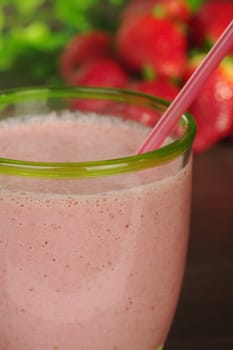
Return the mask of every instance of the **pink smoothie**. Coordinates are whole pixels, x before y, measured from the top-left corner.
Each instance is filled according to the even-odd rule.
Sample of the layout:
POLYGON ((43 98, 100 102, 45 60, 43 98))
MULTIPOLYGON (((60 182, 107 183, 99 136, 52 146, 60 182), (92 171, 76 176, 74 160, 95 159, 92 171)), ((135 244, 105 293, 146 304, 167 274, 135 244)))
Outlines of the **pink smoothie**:
MULTIPOLYGON (((183 274, 188 233, 191 178, 191 162, 182 167, 182 160, 178 159, 170 164, 155 169, 101 178, 57 180, 0 175, 0 350, 154 350, 163 344, 174 314, 183 274)), ((134 154, 148 131, 145 127, 139 127, 132 123, 124 123, 110 118, 58 116, 52 115, 45 119, 41 118, 21 119, 17 122, 0 122, 0 151, 1 157, 41 161, 80 161, 112 158, 134 154)))

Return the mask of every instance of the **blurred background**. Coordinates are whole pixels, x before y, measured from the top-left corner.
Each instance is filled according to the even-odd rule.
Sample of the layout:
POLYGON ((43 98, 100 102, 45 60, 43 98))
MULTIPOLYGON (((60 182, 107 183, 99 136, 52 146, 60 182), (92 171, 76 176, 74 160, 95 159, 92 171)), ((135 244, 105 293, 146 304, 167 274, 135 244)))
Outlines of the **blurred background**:
MULTIPOLYGON (((40 85, 55 86, 68 86, 83 85, 117 87, 136 90, 172 100, 212 46, 233 17, 233 0, 0 0, 0 89, 40 85)), ((194 152, 204 152, 221 140, 233 140, 233 48, 228 56, 209 80, 190 109, 197 123, 198 131, 194 146, 194 152)), ((142 122, 153 125, 153 120, 144 116, 142 122)))
POLYGON ((11 87, 35 84, 48 84, 61 83, 58 68, 59 55, 70 39, 78 33, 95 29, 103 29, 111 32, 115 31, 119 21, 119 14, 126 1, 122 0, 12 0, 0 0, 0 87, 11 87))

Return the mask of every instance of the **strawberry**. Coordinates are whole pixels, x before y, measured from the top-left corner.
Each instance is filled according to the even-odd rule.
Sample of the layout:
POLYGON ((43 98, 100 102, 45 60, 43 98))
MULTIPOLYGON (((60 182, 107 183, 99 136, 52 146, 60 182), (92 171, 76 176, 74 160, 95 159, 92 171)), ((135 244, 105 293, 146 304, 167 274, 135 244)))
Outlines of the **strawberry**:
POLYGON ((112 38, 108 33, 101 31, 91 31, 89 32, 81 33, 74 37, 63 50, 60 57, 59 68, 61 76, 67 81, 69 82, 80 65, 88 60, 98 57, 110 57, 111 53, 110 47, 112 38))
MULTIPOLYGON (((114 111, 114 113, 126 119, 134 120, 151 127, 155 125, 160 116, 158 112, 153 110, 153 108, 148 108, 147 106, 129 105, 123 104, 125 105, 116 105, 115 107, 111 106, 110 112, 114 111)), ((127 87, 128 89, 160 97, 168 100, 172 100, 175 97, 179 90, 175 85, 163 79, 160 79, 156 81, 144 81, 130 82, 127 87)))
POLYGON ((122 87, 126 85, 128 78, 126 74, 120 64, 114 60, 109 58, 98 58, 88 61, 80 66, 80 67, 70 80, 72 85, 78 85, 108 87, 122 87))
POLYGON ((160 97, 167 100, 173 100, 179 92, 179 88, 174 84, 167 80, 161 78, 155 81, 141 81, 136 83, 132 83, 129 87, 134 90, 142 92, 148 94, 160 97))
POLYGON ((131 0, 124 9, 122 14, 122 18, 128 20, 136 16, 147 13, 151 12, 173 20, 178 20, 184 23, 188 23, 191 17, 191 11, 187 0, 131 0))
MULTIPOLYGON (((159 79, 156 81, 142 81, 129 85, 129 88, 140 92, 152 95, 157 96, 161 98, 166 99, 171 101, 177 94, 179 90, 175 85, 164 79, 159 79)), ((128 118, 139 121, 142 123, 152 127, 155 125, 160 116, 159 114, 151 109, 144 107, 140 107, 132 106, 128 108, 127 113, 128 118)))
POLYGON ((213 0, 204 3, 199 9, 193 19, 191 29, 192 27, 192 36, 194 43, 200 47, 204 47, 207 43, 207 48, 210 48, 218 38, 233 18, 233 2, 230 0, 213 0))
MULTIPOLYGON (((190 111, 196 120, 197 126, 197 135, 194 142, 194 151, 201 152, 206 150, 223 138, 229 135, 233 132, 233 64, 229 58, 226 58, 211 76, 207 82, 203 87, 200 93, 191 106, 190 111)), ((187 77, 190 76, 195 69, 199 64, 203 58, 204 55, 198 54, 190 61, 187 72, 187 77)))
MULTIPOLYGON (((109 58, 98 58, 85 62, 73 76, 70 80, 71 85, 89 86, 96 87, 115 87, 117 88, 124 87, 128 81, 128 77, 119 63, 109 58)), ((101 100, 88 100, 84 100, 76 101, 72 104, 74 108, 78 108, 83 110, 96 111, 100 111, 109 104, 109 101, 101 100)))
POLYGON ((116 50, 119 56, 128 66, 137 71, 140 72, 146 68, 151 70, 154 74, 171 78, 181 77, 184 71, 184 67, 186 62, 187 44, 187 40, 185 34, 178 25, 165 18, 158 18, 151 14, 146 14, 144 15, 138 16, 129 21, 123 21, 116 35, 116 50))

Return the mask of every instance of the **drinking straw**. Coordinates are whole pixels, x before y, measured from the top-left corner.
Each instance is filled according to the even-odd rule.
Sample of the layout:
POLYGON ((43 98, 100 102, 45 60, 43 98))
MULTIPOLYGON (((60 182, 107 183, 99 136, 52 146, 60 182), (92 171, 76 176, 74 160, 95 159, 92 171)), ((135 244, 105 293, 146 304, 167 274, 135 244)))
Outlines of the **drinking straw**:
POLYGON ((233 20, 232 20, 201 63, 191 76, 162 116, 157 123, 136 154, 138 154, 151 151, 159 147, 164 141, 169 134, 175 127, 181 117, 187 110, 205 83, 224 57, 233 46, 233 20))

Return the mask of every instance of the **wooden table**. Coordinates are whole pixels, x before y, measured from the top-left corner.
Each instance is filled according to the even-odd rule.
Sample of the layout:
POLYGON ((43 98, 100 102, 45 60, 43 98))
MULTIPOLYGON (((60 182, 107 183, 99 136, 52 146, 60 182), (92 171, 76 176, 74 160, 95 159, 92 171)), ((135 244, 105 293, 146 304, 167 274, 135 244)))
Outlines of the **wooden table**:
POLYGON ((193 196, 191 219, 191 230, 189 250, 185 278, 177 311, 165 350, 233 350, 233 344, 233 143, 223 143, 200 155, 196 155, 194 161, 193 196))

